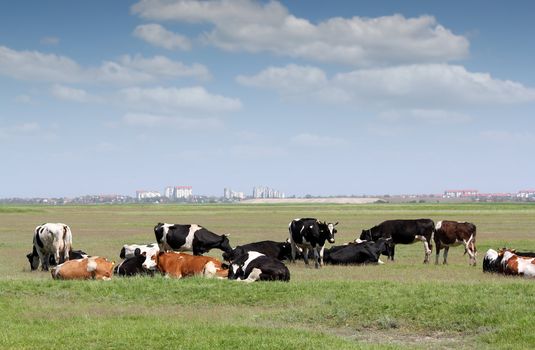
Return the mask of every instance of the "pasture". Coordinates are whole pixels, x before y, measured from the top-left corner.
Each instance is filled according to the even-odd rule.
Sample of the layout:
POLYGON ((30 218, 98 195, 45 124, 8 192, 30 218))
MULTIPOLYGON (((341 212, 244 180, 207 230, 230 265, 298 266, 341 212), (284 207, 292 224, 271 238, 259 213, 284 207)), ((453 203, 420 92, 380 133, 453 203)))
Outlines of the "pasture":
MULTIPOLYGON (((535 251, 535 204, 429 204, 301 205, 297 204, 265 205, 170 205, 92 206, 0 206, 0 328, 0 349, 125 348, 224 349, 450 349, 526 349, 535 347, 535 281, 482 273, 481 262, 486 249, 507 246, 535 251), (31 272, 25 256, 31 249, 32 234, 35 226, 44 222, 64 222, 72 228, 73 248, 119 261, 119 251, 124 243, 154 243, 153 227, 158 222, 181 223, 198 223, 217 233, 230 233, 231 246, 267 239, 284 240, 288 237, 287 224, 296 217, 316 217, 322 220, 339 221, 336 245, 358 238, 360 231, 388 219, 430 218, 436 221, 445 219, 474 222, 477 226, 478 265, 471 268, 461 246, 450 249, 448 266, 434 265, 434 248, 430 265, 423 265, 424 250, 421 243, 396 247, 396 261, 374 266, 327 266, 319 270, 305 267, 302 261, 288 265, 292 274, 290 283, 277 282, 245 284, 232 281, 193 279, 173 280, 156 277, 116 278, 108 282, 86 281, 53 281, 47 272, 31 272)), ((209 255, 221 258, 220 250, 212 250, 209 255)))

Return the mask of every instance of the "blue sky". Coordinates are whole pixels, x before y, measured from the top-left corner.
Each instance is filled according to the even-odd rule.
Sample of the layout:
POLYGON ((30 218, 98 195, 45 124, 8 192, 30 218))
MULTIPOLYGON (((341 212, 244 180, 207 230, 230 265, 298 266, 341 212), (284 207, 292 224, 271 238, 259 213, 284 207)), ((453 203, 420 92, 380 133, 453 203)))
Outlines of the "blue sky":
POLYGON ((266 185, 295 195, 438 193, 451 188, 476 188, 483 192, 506 192, 535 187, 535 164, 531 153, 535 146, 535 76, 533 72, 535 26, 532 19, 535 5, 527 0, 513 3, 480 1, 461 2, 411 1, 188 1, 143 0, 139 1, 32 1, 0 2, 0 155, 2 162, 0 197, 67 196, 107 193, 133 194, 137 189, 160 190, 169 185, 192 185, 196 194, 221 195, 224 187, 249 193, 254 185, 266 185))

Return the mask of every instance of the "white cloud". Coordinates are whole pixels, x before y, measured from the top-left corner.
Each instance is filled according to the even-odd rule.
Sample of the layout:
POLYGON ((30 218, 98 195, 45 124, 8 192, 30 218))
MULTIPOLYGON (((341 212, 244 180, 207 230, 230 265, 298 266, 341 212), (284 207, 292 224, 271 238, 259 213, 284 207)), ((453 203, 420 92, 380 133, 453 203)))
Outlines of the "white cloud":
MULTIPOLYGON (((517 82, 496 79, 487 73, 473 73, 458 65, 436 64, 425 64, 369 69, 360 69, 345 73, 340 73, 329 79, 316 67, 289 65, 285 67, 270 67, 253 76, 238 76, 237 81, 243 85, 273 89, 283 96, 302 94, 316 101, 346 103, 379 107, 383 109, 401 108, 417 110, 437 110, 464 105, 511 104, 535 101, 535 89, 527 87, 517 82)), ((435 114, 426 117, 444 118, 435 114)), ((425 118, 422 113, 418 113, 421 118, 425 118)), ((417 113, 412 115, 418 117, 417 113)))
POLYGON ((52 54, 46 54, 35 51, 18 51, 10 49, 4 46, 0 46, 0 74, 12 77, 13 78, 22 80, 64 82, 75 82, 81 80, 84 74, 83 69, 73 60, 69 58, 52 54))
POLYGON ((129 105, 144 109, 152 110, 156 109, 168 112, 179 110, 185 110, 210 113, 229 112, 240 110, 242 105, 240 99, 231 98, 209 93, 202 87, 174 88, 166 88, 162 87, 146 88, 133 87, 121 90, 120 95, 122 100, 129 105))
POLYGON ((341 138, 337 138, 328 136, 318 135, 307 133, 302 133, 291 138, 293 143, 303 146, 310 147, 326 147, 341 146, 347 144, 347 141, 341 138))
POLYGON ((175 117, 159 115, 138 113, 129 113, 124 115, 122 120, 126 125, 139 127, 158 128, 171 128, 181 130, 196 130, 217 129, 222 127, 223 123, 218 118, 193 118, 175 117))
POLYGON ((178 61, 174 61, 164 56, 155 56, 150 58, 146 58, 140 55, 133 56, 125 55, 119 59, 120 64, 131 69, 146 73, 152 76, 170 79, 174 78, 191 77, 201 80, 208 80, 211 76, 209 70, 202 64, 195 63, 190 66, 178 61))
POLYGON ((518 131, 496 130, 488 130, 480 132, 480 137, 487 141, 499 143, 535 143, 535 133, 528 131, 518 131))
POLYGON ((0 74, 21 80, 52 82, 57 83, 109 83, 121 85, 127 85, 156 82, 162 79, 171 79, 189 77, 205 80, 211 76, 205 66, 198 64, 186 65, 181 62, 171 60, 164 56, 156 56, 148 58, 138 55, 134 56, 124 55, 117 61, 105 61, 98 67, 83 67, 73 60, 67 57, 33 51, 17 51, 0 45, 0 74))
POLYGON ((178 49, 185 50, 191 50, 191 44, 188 38, 185 37, 167 30, 159 24, 146 24, 144 25, 140 25, 136 27, 133 33, 135 36, 155 46, 161 47, 170 50, 178 49))
POLYGON ((173 1, 159 0, 143 0, 132 6, 132 11, 147 19, 159 21, 176 21, 213 24, 213 29, 209 32, 204 32, 203 36, 206 42, 228 51, 270 52, 280 55, 317 61, 369 66, 376 65, 422 62, 445 62, 467 57, 470 42, 464 37, 453 33, 438 23, 434 17, 426 15, 414 18, 406 18, 399 14, 374 18, 357 17, 347 18, 335 17, 315 24, 306 19, 297 17, 289 13, 288 9, 276 1, 262 2, 250 0, 220 0, 204 1, 182 0, 173 1))
POLYGON ((51 91, 54 96, 60 99, 66 100, 83 103, 90 102, 97 102, 102 100, 99 97, 91 95, 84 90, 56 84, 52 87, 51 91))

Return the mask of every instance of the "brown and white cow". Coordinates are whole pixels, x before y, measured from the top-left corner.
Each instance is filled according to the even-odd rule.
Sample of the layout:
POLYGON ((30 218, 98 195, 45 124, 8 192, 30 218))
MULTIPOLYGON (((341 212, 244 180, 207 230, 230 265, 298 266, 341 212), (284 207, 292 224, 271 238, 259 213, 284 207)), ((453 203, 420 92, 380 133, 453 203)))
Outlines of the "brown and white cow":
POLYGON ((476 227, 473 223, 442 220, 438 222, 435 227, 434 239, 436 247, 436 259, 435 264, 438 264, 440 250, 444 247, 444 251, 443 255, 444 259, 443 263, 447 265, 447 259, 449 248, 453 246, 464 245, 465 249, 465 254, 468 253, 469 257, 469 264, 475 266, 476 264, 476 258, 477 250, 475 245, 476 237, 476 227))
POLYGON ((535 257, 526 257, 515 254, 513 249, 507 249, 503 248, 498 251, 498 257, 501 258, 501 270, 504 274, 513 275, 519 275, 531 278, 535 277, 535 257))
MULTIPOLYGON (((228 277, 228 269, 224 269, 222 262, 214 258, 206 256, 196 256, 184 253, 168 252, 160 252, 151 258, 154 262, 161 273, 166 277, 180 278, 194 276, 200 276, 210 278, 214 277, 223 279, 228 277)), ((144 263, 142 267, 147 268, 144 263)))
POLYGON ((114 263, 109 261, 105 258, 96 256, 85 258, 80 259, 70 260, 51 269, 51 274, 54 279, 63 279, 67 280, 78 279, 83 279, 110 280, 113 274, 112 270, 114 263))

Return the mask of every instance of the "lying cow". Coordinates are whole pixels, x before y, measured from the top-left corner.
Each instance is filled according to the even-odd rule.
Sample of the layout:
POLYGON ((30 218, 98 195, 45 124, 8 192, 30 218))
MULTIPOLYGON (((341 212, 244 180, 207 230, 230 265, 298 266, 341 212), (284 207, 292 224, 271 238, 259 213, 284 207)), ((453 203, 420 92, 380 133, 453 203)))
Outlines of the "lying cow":
POLYGON ((69 260, 69 252, 71 251, 72 241, 72 235, 71 230, 68 225, 61 223, 46 223, 36 227, 34 231, 33 240, 33 251, 27 255, 30 264, 31 270, 36 270, 40 264, 43 271, 47 271, 50 265, 50 262, 59 263, 69 260), (52 256, 54 260, 50 260, 52 256))
MULTIPOLYGON (((194 256, 189 254, 172 252, 160 252, 151 258, 156 265, 158 270, 166 277, 180 278, 194 276, 200 276, 210 278, 214 277, 222 279, 228 277, 228 269, 225 269, 220 261, 214 258, 206 256, 194 256)), ((143 267, 147 269, 149 267, 144 264, 143 267)))
POLYGON ((435 228, 434 222, 429 219, 418 219, 416 220, 388 220, 367 230, 363 230, 360 237, 361 240, 376 241, 380 238, 392 238, 388 246, 388 258, 393 261, 395 252, 395 244, 411 244, 421 240, 424 244, 424 248, 425 252, 424 263, 428 263, 432 250, 431 238, 435 228))
POLYGON ((201 226, 195 224, 187 225, 159 223, 154 227, 154 231, 159 247, 160 251, 192 251, 194 255, 201 255, 212 249, 219 249, 225 252, 233 251, 229 243, 228 235, 218 235, 208 230, 201 226))
POLYGON ((144 244, 140 245, 136 244, 132 244, 130 245, 126 244, 122 247, 119 255, 121 259, 123 259, 139 255, 145 252, 148 257, 154 255, 159 252, 159 248, 158 243, 153 243, 149 244, 144 244))
POLYGON ((66 280, 79 279, 83 279, 110 280, 112 277, 112 271, 114 263, 109 261, 105 258, 96 256, 73 260, 69 260, 51 269, 51 274, 54 279, 62 279, 66 280))
POLYGON ((483 259, 483 272, 501 272, 501 268, 500 265, 501 259, 498 254, 498 252, 492 249, 489 249, 486 253, 483 259))
POLYGON ((442 220, 438 222, 435 228, 434 239, 436 247, 436 259, 435 264, 438 264, 440 251, 444 247, 443 260, 443 264, 447 264, 447 260, 449 248, 454 246, 463 245, 465 249, 465 254, 468 253, 469 257, 469 264, 475 266, 476 264, 476 258, 477 250, 475 245, 476 237, 476 227, 473 223, 442 220))
MULTIPOLYGON (((87 253, 81 250, 71 250, 69 253, 69 260, 79 259, 84 258, 90 257, 87 253)), ((50 255, 49 260, 49 264, 50 266, 54 266, 57 265, 55 261, 55 259, 53 255, 50 255)))
POLYGON ((535 258, 531 257, 524 257, 516 255, 511 249, 500 249, 498 253, 498 257, 501 258, 500 266, 503 273, 511 275, 519 275, 532 278, 535 277, 535 258))
POLYGON ((309 250, 314 251, 314 256, 315 268, 320 268, 323 264, 323 258, 325 242, 329 241, 331 244, 335 242, 334 234, 338 231, 334 228, 338 223, 333 224, 331 223, 321 222, 314 218, 302 218, 292 220, 289 224, 289 237, 291 245, 291 253, 292 257, 291 261, 295 262, 298 247, 299 248, 303 249, 303 258, 306 265, 308 265, 308 258, 309 250))
POLYGON ((384 263, 379 259, 381 254, 387 252, 389 239, 380 238, 377 242, 369 241, 365 241, 358 243, 351 243, 344 246, 340 246, 334 247, 329 250, 326 250, 325 258, 325 262, 336 265, 361 264, 371 263, 380 264, 384 263))
POLYGON ((287 267, 278 259, 254 251, 250 251, 231 262, 228 272, 228 279, 233 280, 237 280, 247 282, 253 282, 258 280, 263 281, 272 281, 276 280, 285 281, 290 281, 290 273, 287 267))
MULTIPOLYGON (((128 257, 120 263, 114 267, 113 271, 115 275, 124 276, 129 276, 142 275, 146 274, 152 276, 155 274, 152 268, 153 264, 145 264, 149 268, 144 268, 143 266, 146 261, 149 260, 153 262, 151 259, 146 257, 146 252, 128 257)), ((156 266, 154 263, 154 267, 156 266)))
POLYGON ((231 261, 245 254, 250 251, 255 251, 282 261, 283 260, 291 258, 291 244, 288 242, 278 242, 267 240, 265 241, 261 241, 238 246, 230 252, 223 253, 223 259, 227 261, 231 261))

